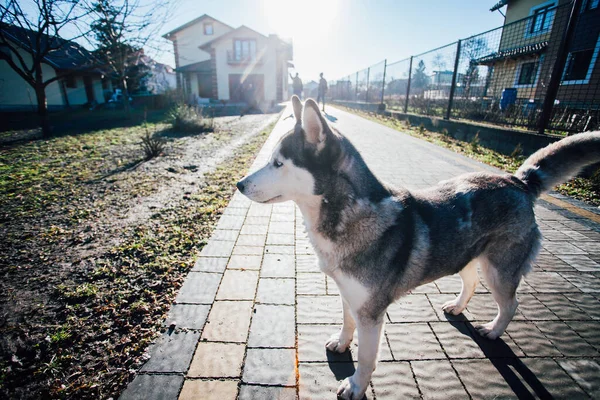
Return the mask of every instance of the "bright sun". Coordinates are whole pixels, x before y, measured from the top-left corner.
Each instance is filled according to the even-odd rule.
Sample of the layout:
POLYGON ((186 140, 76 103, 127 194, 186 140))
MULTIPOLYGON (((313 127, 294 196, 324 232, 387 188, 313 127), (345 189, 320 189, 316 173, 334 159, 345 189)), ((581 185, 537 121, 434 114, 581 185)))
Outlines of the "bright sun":
POLYGON ((326 40, 326 35, 338 11, 339 0, 305 0, 301 1, 283 0, 263 0, 265 14, 269 22, 270 28, 282 37, 293 38, 295 42, 311 42, 321 40, 326 40))

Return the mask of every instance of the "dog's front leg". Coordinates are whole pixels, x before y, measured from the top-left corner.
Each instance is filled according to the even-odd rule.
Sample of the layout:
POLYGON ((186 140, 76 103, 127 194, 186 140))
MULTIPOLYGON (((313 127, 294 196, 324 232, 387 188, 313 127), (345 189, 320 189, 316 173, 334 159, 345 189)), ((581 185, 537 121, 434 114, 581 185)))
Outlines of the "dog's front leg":
POLYGON ((358 317, 358 338, 359 342, 358 351, 358 366, 354 374, 350 377, 344 380, 338 389, 337 394, 341 399, 354 400, 362 399, 368 387, 371 377, 376 365, 383 325, 383 316, 376 319, 368 317, 358 317))
POLYGON ((343 311, 343 325, 340 331, 330 337, 326 344, 326 348, 331 351, 341 353, 345 352, 352 341, 356 324, 354 319, 350 311, 350 307, 347 301, 341 296, 343 311))

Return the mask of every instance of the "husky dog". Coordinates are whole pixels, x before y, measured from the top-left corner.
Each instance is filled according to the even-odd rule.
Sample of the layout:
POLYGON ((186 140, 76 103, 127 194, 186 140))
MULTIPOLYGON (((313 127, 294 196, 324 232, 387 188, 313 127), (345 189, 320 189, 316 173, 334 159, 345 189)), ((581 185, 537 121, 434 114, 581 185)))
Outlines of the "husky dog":
POLYGON ((375 177, 351 142, 329 126, 312 99, 307 100, 304 107, 295 95, 292 100, 297 125, 278 142, 267 165, 238 183, 237 189, 252 200, 263 204, 293 200, 302 212, 308 234, 318 256, 320 269, 335 280, 341 294, 343 307, 343 327, 325 343, 328 350, 340 353, 346 351, 357 328, 359 341, 357 370, 343 382, 336 393, 343 399, 363 398, 375 366, 387 306, 412 289, 447 275, 458 273, 462 280, 462 290, 457 298, 442 305, 446 313, 458 316, 464 309, 476 290, 478 263, 498 307, 498 314, 492 321, 476 328, 483 337, 495 339, 505 331, 517 308, 516 290, 523 275, 528 272, 540 246, 540 233, 536 224, 533 207, 540 194, 577 173, 583 166, 600 161, 600 133, 586 133, 567 138, 540 150, 527 159, 515 174, 472 173, 442 182, 430 189, 414 191, 386 186, 375 177))

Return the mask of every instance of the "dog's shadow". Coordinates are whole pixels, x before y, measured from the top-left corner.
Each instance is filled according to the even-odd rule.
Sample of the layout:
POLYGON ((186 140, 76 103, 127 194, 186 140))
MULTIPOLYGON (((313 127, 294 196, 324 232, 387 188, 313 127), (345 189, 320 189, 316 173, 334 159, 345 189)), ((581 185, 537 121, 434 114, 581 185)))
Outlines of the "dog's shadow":
MULTIPOLYGON (((461 314, 457 316, 446 315, 448 322, 463 335, 470 337, 479 347, 485 356, 498 371, 519 399, 532 399, 536 398, 547 399, 554 398, 537 377, 519 358, 505 341, 500 338, 493 340, 485 339, 479 335, 470 321, 461 314), (531 393, 524 382, 535 392, 535 397, 531 393)), ((352 354, 350 350, 340 354, 326 350, 329 368, 339 382, 355 373, 355 369, 352 354)))
POLYGON ((501 338, 493 340, 486 339, 480 336, 471 322, 461 315, 452 319, 448 318, 448 322, 463 335, 468 336, 477 344, 485 356, 498 371, 519 399, 532 399, 536 398, 547 399, 554 398, 537 377, 534 372, 529 369, 514 352, 510 346, 501 338), (527 387, 524 382, 535 392, 536 397, 533 396, 527 387))

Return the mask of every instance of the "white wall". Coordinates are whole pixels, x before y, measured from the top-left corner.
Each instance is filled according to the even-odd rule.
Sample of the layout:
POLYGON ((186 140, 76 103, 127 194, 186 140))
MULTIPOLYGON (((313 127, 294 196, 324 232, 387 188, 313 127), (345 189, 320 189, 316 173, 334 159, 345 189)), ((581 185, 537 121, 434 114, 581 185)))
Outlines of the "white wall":
MULTIPOLYGON (((17 107, 28 107, 37 108, 37 102, 35 94, 35 90, 10 67, 7 62, 2 60, 0 63, 0 107, 6 108, 17 107)), ((46 87, 47 104, 50 106, 63 106, 63 100, 58 82, 55 81, 46 87)), ((54 69, 50 66, 46 64, 42 64, 42 75, 44 80, 50 79, 56 76, 54 69)), ((31 57, 26 51, 18 50, 21 56, 30 67, 32 61, 31 57)))
POLYGON ((266 102, 276 101, 276 58, 275 47, 270 39, 256 33, 248 29, 241 31, 233 37, 222 40, 215 45, 215 49, 218 89, 218 96, 220 100, 229 100, 229 74, 262 74, 264 77, 264 96, 266 102), (262 63, 254 65, 250 64, 232 65, 228 64, 227 57, 227 51, 233 52, 233 42, 235 38, 256 39, 256 51, 257 57, 262 54, 262 63))
POLYGON ((177 46, 178 66, 181 67, 186 65, 208 60, 210 59, 210 54, 198 48, 199 46, 216 38, 232 30, 233 29, 216 20, 210 18, 206 18, 178 32, 168 39, 177 41, 177 46), (213 23, 213 35, 204 35, 204 23, 213 23))

